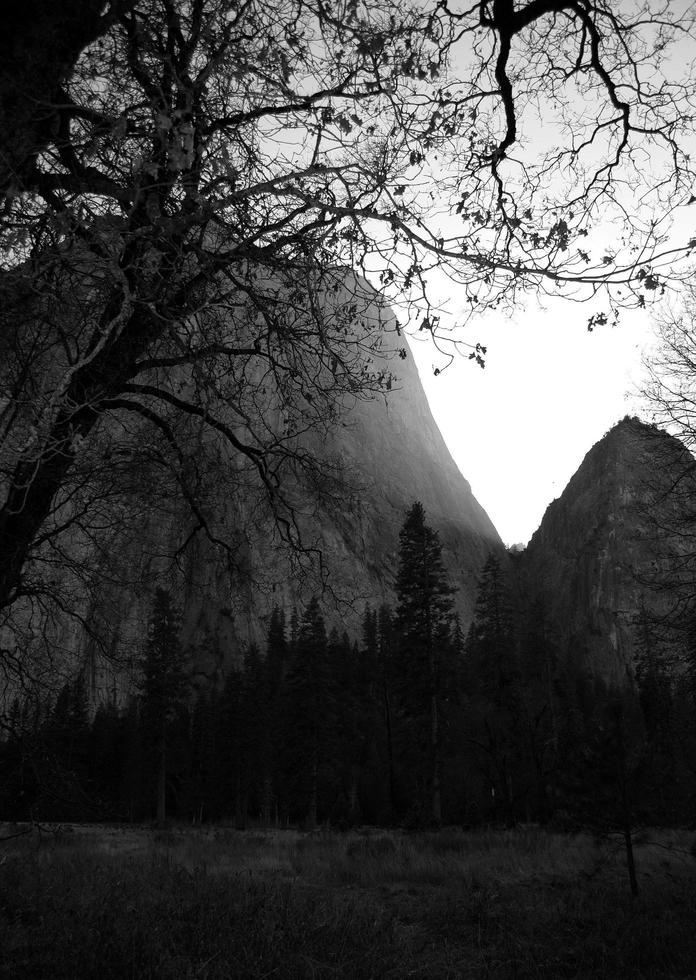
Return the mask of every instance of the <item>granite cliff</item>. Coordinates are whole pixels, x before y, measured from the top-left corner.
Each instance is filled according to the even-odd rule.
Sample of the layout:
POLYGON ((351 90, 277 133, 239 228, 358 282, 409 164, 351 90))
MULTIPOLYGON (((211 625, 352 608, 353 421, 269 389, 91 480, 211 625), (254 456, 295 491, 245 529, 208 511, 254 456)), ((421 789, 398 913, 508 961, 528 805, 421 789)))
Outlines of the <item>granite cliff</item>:
POLYGON ((619 687, 631 681, 638 639, 637 620, 643 608, 659 620, 677 613, 689 569, 687 530, 696 484, 693 459, 680 442, 663 431, 632 418, 624 418, 590 450, 561 496, 550 504, 540 525, 518 563, 527 601, 539 600, 565 662, 619 687))
MULTIPOLYGON (((177 432, 193 462, 203 472, 205 457, 214 457, 212 469, 202 477, 210 483, 206 517, 213 532, 232 545, 225 553, 202 533, 192 533, 191 513, 177 491, 147 476, 147 460, 156 450, 146 432, 132 427, 114 440, 139 451, 134 490, 117 512, 105 502, 102 529, 78 541, 68 534, 62 542, 63 591, 73 589, 70 616, 55 616, 38 630, 60 654, 71 653, 89 664, 95 693, 113 683, 113 670, 103 667, 105 652, 117 663, 137 664, 156 586, 169 587, 183 612, 184 642, 199 646, 202 671, 219 676, 225 665, 238 660, 250 640, 263 645, 270 613, 277 604, 289 611, 326 586, 321 600, 329 629, 333 624, 357 637, 366 603, 392 602, 399 532, 407 508, 417 499, 423 503, 429 524, 440 532, 446 569, 456 590, 455 603, 465 629, 472 615, 481 567, 491 550, 503 551, 499 535, 452 459, 432 416, 414 362, 391 314, 372 290, 362 314, 383 326, 384 338, 369 369, 394 375, 385 394, 366 400, 344 398, 337 418, 326 430, 302 434, 298 445, 320 461, 310 483, 302 472, 290 477, 285 490, 294 500, 303 538, 321 559, 321 575, 306 573, 283 549, 259 495, 245 492, 246 473, 228 452, 212 447, 209 438, 193 425, 189 433, 177 432), (78 566, 90 569, 89 588, 84 590, 79 575, 65 584, 78 566)), ((269 427, 281 424, 271 391, 250 405, 269 427)), ((112 430, 105 437, 109 480, 117 457, 112 430)))

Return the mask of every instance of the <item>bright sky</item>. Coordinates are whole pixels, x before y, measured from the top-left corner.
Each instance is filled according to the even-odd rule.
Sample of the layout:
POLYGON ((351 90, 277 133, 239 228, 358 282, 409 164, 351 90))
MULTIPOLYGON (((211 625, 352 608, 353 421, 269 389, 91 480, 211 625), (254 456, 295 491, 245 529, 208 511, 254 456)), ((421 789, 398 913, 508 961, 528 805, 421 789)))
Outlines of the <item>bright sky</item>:
POLYGON ((586 327, 588 308, 559 300, 550 309, 539 311, 531 304, 512 319, 499 319, 468 328, 467 335, 489 348, 483 371, 472 361, 461 359, 435 378, 432 368, 439 363, 430 344, 411 343, 432 412, 455 460, 506 544, 527 543, 551 501, 559 496, 589 449, 624 415, 637 413, 637 398, 626 393, 640 380, 641 351, 653 337, 649 313, 624 312, 618 327, 597 327, 591 334, 586 327))
MULTIPOLYGON (((511 319, 491 318, 466 326, 465 339, 488 347, 485 370, 462 357, 435 378, 432 368, 443 365, 430 343, 411 344, 434 416, 454 458, 506 544, 526 543, 539 525, 549 503, 561 493, 591 447, 625 414, 640 414, 635 388, 640 384, 642 351, 655 341, 650 311, 623 311, 618 327, 598 327, 589 334, 586 319, 597 310, 597 305, 545 299, 545 309, 540 311, 532 300, 511 319)), ((544 106, 543 126, 530 108, 528 117, 517 119, 521 137, 515 153, 519 156, 524 145, 533 155, 560 137, 551 122, 553 106, 544 106)), ((694 56, 693 37, 684 38, 659 65, 679 82, 694 56)), ((691 210, 684 207, 677 226, 685 242, 693 233, 691 210)), ((456 306, 456 285, 449 294, 450 306, 456 306)), ((610 244, 614 233, 611 225, 606 231, 610 244)), ((685 11, 691 4, 679 0, 685 11)), ((676 0, 670 10, 677 16, 676 0)))

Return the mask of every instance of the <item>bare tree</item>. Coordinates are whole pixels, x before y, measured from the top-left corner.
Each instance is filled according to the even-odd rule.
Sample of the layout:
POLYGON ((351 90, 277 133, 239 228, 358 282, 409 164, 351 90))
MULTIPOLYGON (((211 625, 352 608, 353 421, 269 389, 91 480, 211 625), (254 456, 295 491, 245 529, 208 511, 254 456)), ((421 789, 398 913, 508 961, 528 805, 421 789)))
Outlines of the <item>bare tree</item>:
POLYGON ((645 381, 642 387, 642 394, 654 422, 676 435, 693 454, 696 449, 696 286, 692 285, 682 291, 679 302, 663 308, 656 318, 656 342, 644 359, 645 381))
POLYGON ((663 620, 677 629, 677 634, 691 631, 696 593, 694 586, 694 574, 696 570, 696 388, 696 288, 692 285, 684 289, 677 303, 664 307, 656 318, 656 337, 654 346, 644 357, 644 373, 641 391, 644 410, 661 433, 653 454, 656 472, 649 479, 653 486, 651 510, 646 522, 661 545, 660 552, 662 559, 657 565, 652 587, 670 596, 663 620), (668 439, 665 432, 676 438, 668 439))
MULTIPOLYGON (((45 36, 30 44, 26 21, 12 47, 14 62, 25 56, 39 71, 2 74, 1 112, 14 127, 2 137, 0 392, 0 609, 38 588, 27 574, 27 559, 43 557, 75 514, 99 512, 96 501, 124 493, 111 461, 123 429, 149 432, 145 443, 191 507, 193 533, 216 535, 200 499, 195 461, 180 434, 181 423, 208 429, 239 464, 237 477, 264 493, 286 541, 299 545, 289 466, 313 467, 301 434, 331 421, 349 398, 376 396, 392 384, 389 366, 369 359, 383 342, 380 307, 361 272, 391 295, 411 298, 421 329, 438 336, 437 311, 428 306, 427 278, 438 267, 463 285, 470 312, 512 301, 524 290, 558 290, 582 298, 608 288, 610 303, 637 301, 661 288, 670 261, 685 250, 664 240, 663 219, 690 196, 693 176, 688 151, 694 108, 693 87, 683 80, 679 44, 691 36, 692 14, 667 3, 625 7, 583 0, 476 3, 458 10, 441 1, 432 11, 395 3, 203 0, 115 0, 103 6, 84 3, 85 20, 60 22, 53 54, 45 36)), ((590 326, 611 314, 599 311, 590 326)))

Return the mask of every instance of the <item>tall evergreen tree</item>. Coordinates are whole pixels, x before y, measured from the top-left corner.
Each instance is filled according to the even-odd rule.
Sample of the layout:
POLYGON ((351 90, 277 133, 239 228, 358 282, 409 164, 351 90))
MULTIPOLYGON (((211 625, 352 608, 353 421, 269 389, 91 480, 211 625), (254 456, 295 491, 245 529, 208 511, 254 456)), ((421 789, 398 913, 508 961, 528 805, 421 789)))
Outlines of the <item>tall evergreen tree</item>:
POLYGON ((0 805, 6 818, 26 820, 36 815, 34 809, 38 791, 36 757, 38 753, 37 729, 40 725, 37 718, 32 719, 32 714, 26 701, 22 703, 16 697, 12 703, 8 717, 3 720, 2 728, 5 738, 0 744, 0 805))
POLYGON ((266 653, 266 662, 270 691, 272 700, 282 684, 287 667, 288 647, 286 636, 286 622, 284 610, 277 606, 273 609, 270 619, 267 636, 266 653))
POLYGON ((269 680, 265 662, 262 658, 256 644, 251 644, 245 653, 241 692, 240 715, 240 725, 245 809, 250 808, 267 826, 270 821, 271 799, 271 757, 272 747, 269 708, 269 680))
POLYGON ((270 783, 267 794, 268 805, 275 808, 275 821, 279 820, 281 750, 283 734, 282 707, 284 689, 288 667, 289 651, 286 633, 286 618, 283 608, 274 607, 268 628, 265 666, 267 677, 268 707, 268 722, 270 737, 270 754, 269 767, 270 783))
POLYGON ((188 790, 189 802, 194 821, 201 823, 212 815, 215 807, 216 741, 217 701, 213 692, 203 689, 197 695, 191 718, 190 743, 190 774, 188 790))
POLYGON ((565 700, 559 668, 559 648, 551 630, 543 600, 537 599, 521 610, 517 610, 517 668, 513 675, 515 700, 515 717, 519 724, 519 748, 524 757, 518 767, 518 781, 524 779, 529 789, 526 793, 525 817, 546 822, 554 805, 555 789, 561 757, 561 725, 559 716, 561 703, 565 700))
POLYGON ((123 767, 120 788, 120 795, 127 818, 130 822, 141 819, 150 809, 145 800, 146 765, 141 705, 138 698, 129 699, 123 719, 123 767))
POLYGON ((499 557, 492 553, 484 564, 474 616, 467 641, 467 685, 474 742, 480 749, 479 762, 490 785, 493 816, 497 817, 502 803, 504 820, 514 823, 521 734, 520 713, 520 692, 510 595, 499 557))
POLYGON ((41 756, 38 806, 45 817, 51 819, 83 819, 93 816, 88 788, 89 776, 89 742, 90 732, 88 699, 83 674, 79 673, 62 687, 41 733, 44 751, 41 756))
POLYGON ((388 792, 386 814, 389 823, 394 821, 397 811, 395 742, 394 692, 395 684, 395 631, 392 610, 387 604, 382 604, 378 612, 377 621, 377 666, 376 673, 383 724, 383 739, 386 757, 387 783, 388 792))
POLYGON ((396 587, 397 600, 396 617, 400 659, 402 706, 406 717, 414 727, 415 744, 423 749, 425 768, 424 786, 428 792, 431 819, 438 825, 442 818, 443 707, 452 673, 450 636, 453 623, 452 600, 453 590, 448 581, 442 561, 442 549, 437 532, 426 524, 424 507, 416 501, 407 513, 399 538, 400 548, 396 587))
POLYGON ((219 699, 216 734, 218 779, 218 791, 216 795, 216 807, 219 812, 229 815, 234 813, 237 826, 243 828, 245 821, 242 778, 242 750, 241 707, 243 679, 241 671, 234 666, 228 674, 219 699))
POLYGON ((331 816, 345 826, 359 822, 362 814, 361 780, 366 767, 372 717, 371 678, 368 653, 351 641, 345 631, 341 637, 334 627, 328 639, 329 692, 331 712, 333 720, 330 727, 332 736, 327 745, 327 759, 339 778, 329 785, 335 800, 331 816))
POLYGON ((330 728, 333 719, 332 690, 328 666, 326 629, 318 601, 316 597, 311 600, 302 617, 287 678, 284 715, 285 725, 283 760, 287 786, 292 806, 310 828, 316 826, 320 805, 320 788, 327 760, 330 728))
POLYGON ((125 726, 115 699, 111 699, 99 705, 92 723, 89 742, 90 768, 90 780, 100 811, 114 820, 123 815, 119 811, 120 794, 123 771, 125 742, 124 735, 125 726))
POLYGON ((142 662, 143 676, 141 683, 143 730, 150 747, 156 786, 156 818, 159 823, 166 819, 167 754, 169 729, 188 693, 188 682, 184 665, 184 658, 179 637, 179 619, 170 594, 166 589, 157 588, 155 595, 152 613, 150 620, 145 655, 142 662))

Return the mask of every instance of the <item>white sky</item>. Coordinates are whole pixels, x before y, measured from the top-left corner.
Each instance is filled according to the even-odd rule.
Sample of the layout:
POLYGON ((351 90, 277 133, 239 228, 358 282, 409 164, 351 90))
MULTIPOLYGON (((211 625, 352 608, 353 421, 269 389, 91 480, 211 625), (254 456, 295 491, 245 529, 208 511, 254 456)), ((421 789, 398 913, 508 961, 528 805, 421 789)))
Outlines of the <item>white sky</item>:
MULTIPOLYGON (((590 334, 586 321, 599 305, 545 299, 545 310, 539 310, 532 299, 510 319, 492 317, 466 327, 465 340, 481 343, 488 348, 485 370, 461 357, 436 378, 432 369, 443 364, 429 342, 420 343, 410 333, 411 345, 432 411, 454 459, 506 544, 526 543, 540 523, 547 506, 559 496, 591 447, 625 414, 641 414, 635 388, 640 384, 642 352, 655 340, 650 311, 623 311, 618 326, 598 327, 590 334)), ((518 157, 524 144, 530 153, 538 153, 542 141, 553 143, 558 137, 550 115, 540 123, 530 108, 528 116, 518 118, 518 157)), ((660 64, 662 70, 680 80, 694 56, 693 38, 685 37, 660 64)), ((675 225, 684 241, 693 234, 693 214, 685 207, 675 225)), ((449 294, 450 305, 456 306, 456 285, 449 294)), ((606 235, 611 243, 613 230, 609 228, 606 235)), ((679 0, 686 11, 691 3, 679 0)), ((671 12, 677 17, 675 0, 671 12)))
POLYGON ((538 526, 548 504, 561 493, 591 446, 626 414, 637 414, 637 397, 626 393, 640 380, 641 351, 654 336, 649 313, 624 312, 617 327, 606 326, 587 332, 588 307, 558 300, 543 312, 530 305, 510 319, 498 319, 467 328, 467 335, 488 347, 485 370, 465 358, 457 361, 435 378, 432 368, 440 362, 430 343, 411 343, 431 409, 453 457, 506 544, 526 543, 538 526))

